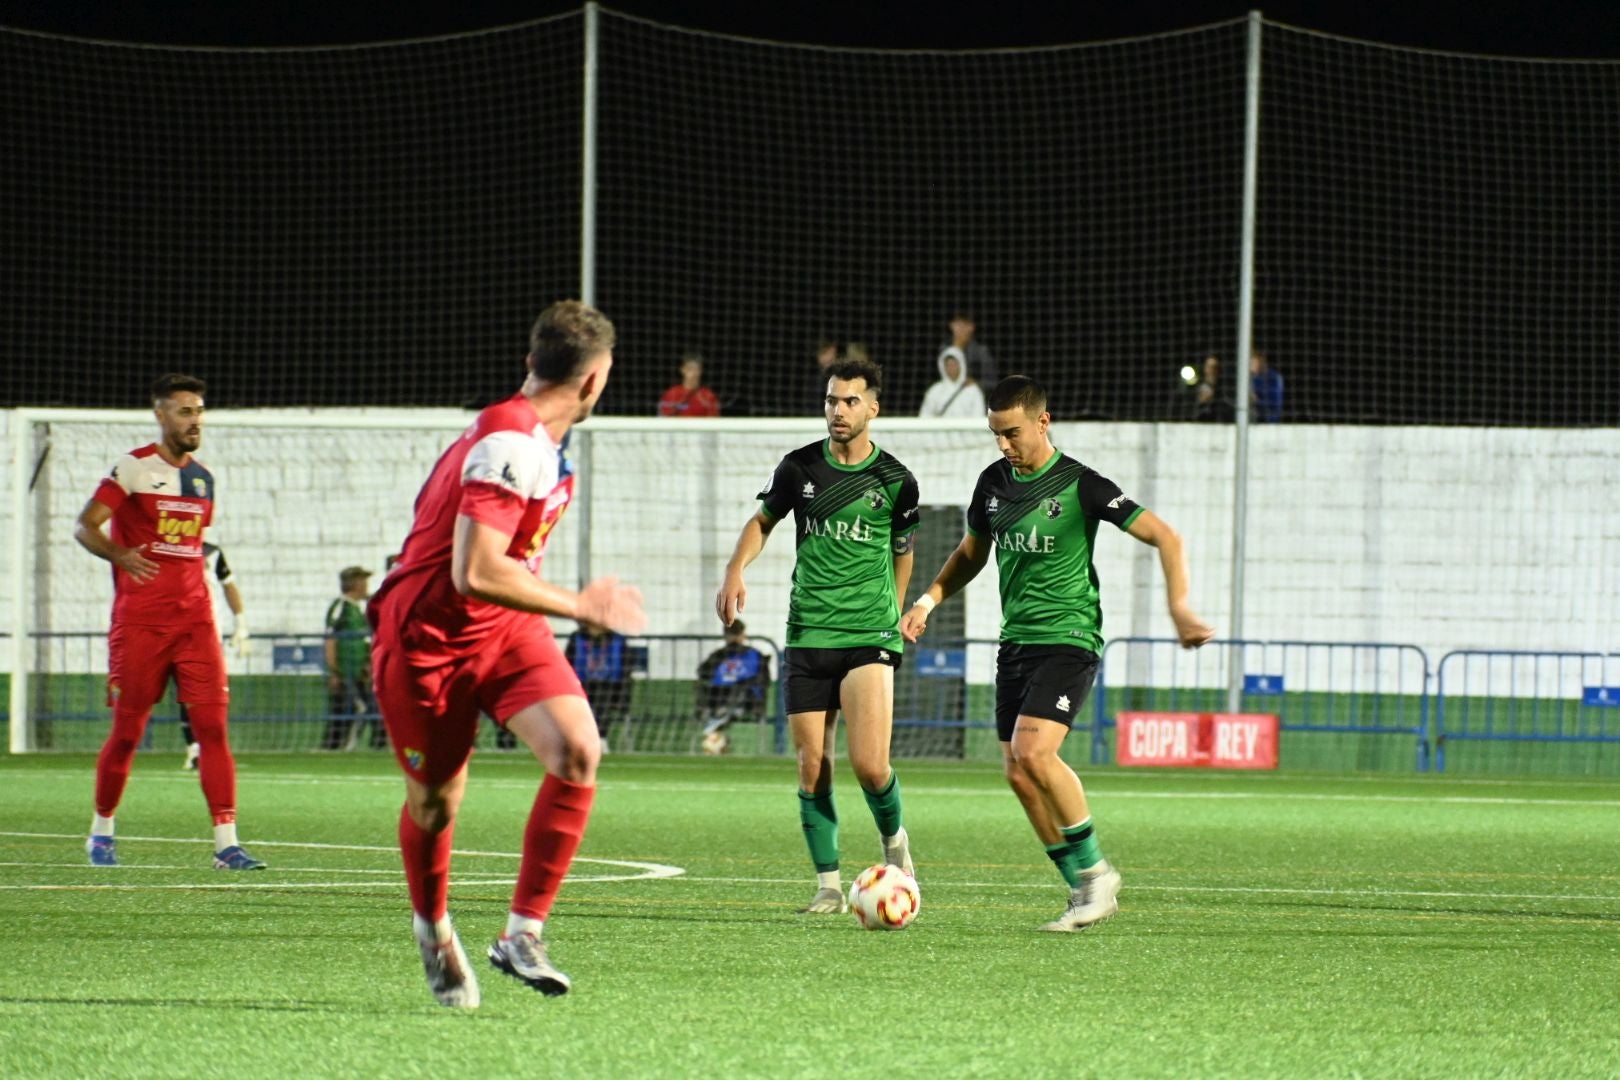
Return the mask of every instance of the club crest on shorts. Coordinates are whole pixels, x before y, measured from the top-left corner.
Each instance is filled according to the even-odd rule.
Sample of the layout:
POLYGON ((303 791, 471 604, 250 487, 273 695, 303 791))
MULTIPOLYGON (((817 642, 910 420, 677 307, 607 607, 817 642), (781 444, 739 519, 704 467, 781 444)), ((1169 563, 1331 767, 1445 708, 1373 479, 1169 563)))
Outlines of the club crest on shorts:
POLYGON ((403 755, 409 768, 414 770, 419 769, 423 760, 423 756, 422 752, 414 748, 406 747, 403 751, 403 755))

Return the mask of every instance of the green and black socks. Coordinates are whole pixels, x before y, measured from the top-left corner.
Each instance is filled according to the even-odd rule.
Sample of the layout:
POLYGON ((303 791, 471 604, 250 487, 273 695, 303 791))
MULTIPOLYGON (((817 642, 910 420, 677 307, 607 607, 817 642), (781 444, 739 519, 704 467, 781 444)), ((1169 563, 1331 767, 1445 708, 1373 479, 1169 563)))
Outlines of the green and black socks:
POLYGON ((1071 889, 1078 887, 1081 872, 1097 865, 1102 859, 1091 818, 1087 817, 1078 824, 1062 829, 1062 841, 1046 846, 1046 851, 1071 889))
MULTIPOLYGON (((811 859, 818 873, 835 871, 839 868, 838 819, 831 789, 823 793, 798 792, 799 813, 811 859)), ((876 792, 862 790, 881 836, 887 838, 897 834, 902 827, 901 794, 897 775, 892 769, 886 786, 876 792)))

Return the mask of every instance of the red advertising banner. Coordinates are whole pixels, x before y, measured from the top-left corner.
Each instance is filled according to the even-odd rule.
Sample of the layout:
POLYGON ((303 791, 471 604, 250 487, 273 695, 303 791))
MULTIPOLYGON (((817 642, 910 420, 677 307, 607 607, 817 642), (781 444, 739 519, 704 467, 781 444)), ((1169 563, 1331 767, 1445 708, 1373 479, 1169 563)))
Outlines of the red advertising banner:
POLYGON ((1116 763, 1127 766, 1204 767, 1231 769, 1277 769, 1278 763, 1279 717, 1272 714, 1121 712, 1116 717, 1116 763))

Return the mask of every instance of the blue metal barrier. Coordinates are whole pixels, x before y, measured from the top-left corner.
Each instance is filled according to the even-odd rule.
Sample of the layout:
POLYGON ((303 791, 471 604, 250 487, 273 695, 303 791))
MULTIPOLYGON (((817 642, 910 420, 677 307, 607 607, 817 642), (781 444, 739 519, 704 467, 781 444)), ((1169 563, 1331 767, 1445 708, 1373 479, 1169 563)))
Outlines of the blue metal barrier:
POLYGON ((1585 743, 1620 743, 1620 654, 1608 653, 1517 650, 1456 650, 1443 655, 1438 666, 1435 732, 1437 770, 1444 771, 1446 742, 1456 740, 1585 743))
POLYGON ((1110 714, 1110 689, 1141 695, 1145 708, 1154 711, 1227 712, 1232 649, 1240 649, 1244 682, 1239 711, 1278 714, 1282 732, 1326 732, 1372 734, 1406 734, 1414 737, 1416 770, 1427 771, 1430 763, 1429 710, 1430 665, 1426 653, 1416 645, 1351 642, 1216 640, 1197 650, 1184 650, 1175 639, 1123 637, 1108 642, 1102 651, 1093 696, 1092 763, 1104 764, 1109 756, 1105 732, 1115 724, 1110 714))

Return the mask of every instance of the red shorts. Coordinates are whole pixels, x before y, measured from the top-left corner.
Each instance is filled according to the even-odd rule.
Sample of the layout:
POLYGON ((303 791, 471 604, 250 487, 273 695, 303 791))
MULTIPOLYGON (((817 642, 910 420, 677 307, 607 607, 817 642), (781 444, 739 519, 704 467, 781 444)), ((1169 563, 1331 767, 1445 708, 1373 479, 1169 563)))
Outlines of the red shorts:
POLYGON ((161 699, 172 674, 176 684, 178 700, 189 705, 229 704, 229 689, 221 643, 213 619, 168 627, 113 623, 109 635, 108 705, 147 712, 161 699))
POLYGON ((396 758, 407 774, 424 783, 438 784, 456 775, 469 759, 477 733, 480 711, 502 725, 523 709, 558 696, 584 696, 580 682, 550 633, 525 620, 525 624, 494 636, 474 653, 430 661, 419 654, 409 659, 384 624, 379 630, 372 654, 374 691, 396 758))

